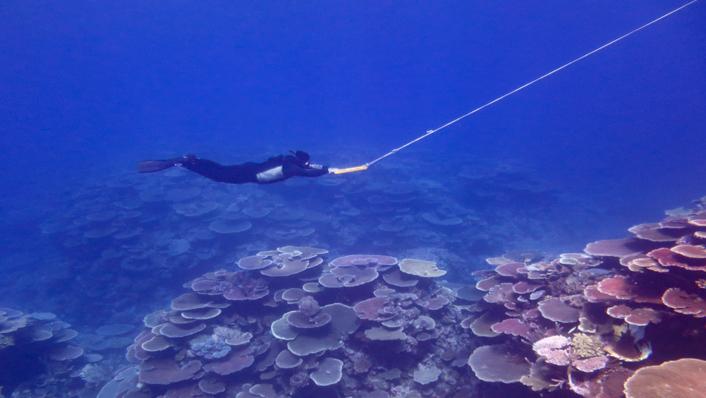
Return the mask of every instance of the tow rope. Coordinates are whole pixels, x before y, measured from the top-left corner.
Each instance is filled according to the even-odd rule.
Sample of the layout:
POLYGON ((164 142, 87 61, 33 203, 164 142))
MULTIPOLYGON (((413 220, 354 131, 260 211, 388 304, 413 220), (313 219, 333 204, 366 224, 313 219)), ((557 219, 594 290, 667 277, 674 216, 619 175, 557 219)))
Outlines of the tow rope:
POLYGON ((371 166, 392 155, 446 128, 451 126, 468 117, 512 95, 588 57, 664 19, 697 2, 699 0, 692 0, 673 10, 606 43, 562 65, 508 92, 454 119, 434 129, 427 130, 424 134, 400 146, 393 149, 381 156, 362 165, 345 168, 329 168, 331 174, 344 174, 358 172, 366 170, 371 166))

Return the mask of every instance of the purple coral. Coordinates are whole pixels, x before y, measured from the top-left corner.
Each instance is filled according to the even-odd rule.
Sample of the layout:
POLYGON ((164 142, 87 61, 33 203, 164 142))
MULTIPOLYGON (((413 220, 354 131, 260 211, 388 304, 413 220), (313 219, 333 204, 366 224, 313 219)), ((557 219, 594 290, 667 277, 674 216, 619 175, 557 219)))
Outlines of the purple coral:
POLYGON ((539 303, 538 308, 544 318, 553 321, 561 323, 574 323, 578 321, 580 312, 575 308, 568 305, 558 298, 554 297, 550 297, 539 303))
POLYGON ((490 382, 513 383, 518 382, 521 378, 529 373, 529 365, 522 356, 514 349, 508 346, 502 345, 490 345, 476 348, 468 359, 468 363, 477 378, 483 381, 490 382))
POLYGON ((142 363, 140 367, 139 378, 141 383, 157 385, 167 385, 189 380, 193 379, 202 367, 201 361, 193 360, 181 363, 171 358, 152 358, 142 363))
POLYGON ((316 370, 308 375, 317 386, 327 387, 336 384, 340 381, 342 377, 343 361, 336 358, 324 358, 319 364, 316 370))

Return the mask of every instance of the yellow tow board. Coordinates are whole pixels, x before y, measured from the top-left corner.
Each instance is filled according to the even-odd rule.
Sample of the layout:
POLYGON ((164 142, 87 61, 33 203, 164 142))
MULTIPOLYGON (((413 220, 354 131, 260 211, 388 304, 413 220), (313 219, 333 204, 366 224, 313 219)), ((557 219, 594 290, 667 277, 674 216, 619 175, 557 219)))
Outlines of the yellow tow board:
POLYGON ((358 172, 367 170, 368 169, 368 165, 359 165, 361 166, 357 166, 345 168, 330 168, 330 173, 338 175, 343 174, 358 172))

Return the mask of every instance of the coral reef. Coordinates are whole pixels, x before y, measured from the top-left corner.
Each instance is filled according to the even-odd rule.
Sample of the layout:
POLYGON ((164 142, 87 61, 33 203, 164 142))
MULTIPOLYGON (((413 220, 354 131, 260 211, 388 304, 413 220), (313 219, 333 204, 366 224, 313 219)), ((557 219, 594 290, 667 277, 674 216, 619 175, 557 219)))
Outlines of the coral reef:
POLYGON ((704 318, 706 314, 706 295, 704 278, 706 267, 706 201, 701 200, 693 208, 670 212, 661 222, 637 225, 628 230, 634 235, 629 238, 593 242, 587 245, 584 253, 567 253, 547 261, 509 256, 488 259, 494 270, 477 272, 477 289, 486 293, 475 312, 461 323, 480 338, 490 339, 489 344, 476 348, 468 362, 476 377, 484 381, 523 384, 533 390, 565 396, 567 390, 584 397, 618 398, 623 396, 623 382, 629 378, 625 391, 628 397, 701 397, 704 372, 703 361, 683 358, 706 358, 704 318), (528 359, 529 364, 519 362, 518 355, 528 359), (648 366, 666 360, 673 361, 657 366, 648 366), (677 369, 688 369, 681 375, 677 376, 677 369), (519 375, 511 375, 517 368, 522 370, 519 375))
POLYGON ((0 394, 5 393, 10 397, 40 397, 77 396, 75 386, 87 383, 103 383, 105 379, 91 379, 82 367, 91 358, 84 358, 84 350, 73 342, 78 334, 69 324, 58 319, 54 314, 37 312, 28 314, 8 308, 0 308, 0 394))
POLYGON ((35 380, 21 380, 6 372, 1 394, 18 397, 96 396, 100 398, 133 397, 431 397, 506 396, 583 397, 663 396, 666 388, 688 398, 702 389, 706 308, 706 212, 703 200, 690 209, 671 210, 663 221, 630 227, 631 237, 590 243, 583 253, 567 253, 551 258, 523 252, 487 259, 492 269, 475 273, 475 286, 443 281, 467 282, 482 257, 526 247, 548 248, 573 240, 574 224, 587 213, 562 214, 558 193, 532 183, 515 171, 494 169, 486 173, 472 173, 462 169, 431 170, 457 179, 447 187, 421 175, 402 175, 404 168, 381 168, 375 180, 362 175, 346 179, 293 180, 271 188, 220 186, 173 169, 156 178, 130 176, 110 178, 67 196, 69 205, 43 222, 42 231, 59 249, 47 259, 55 266, 40 278, 25 273, 1 287, 6 297, 59 307, 83 327, 76 341, 89 351, 78 359, 79 348, 63 339, 75 334, 66 324, 47 338, 48 315, 0 310, 0 359, 14 358, 16 353, 30 354, 35 380), (358 251, 383 252, 407 259, 375 254, 339 255, 358 251), (129 365, 114 358, 128 346, 129 365), (329 250, 284 244, 321 245, 329 250), (153 310, 170 298, 169 309, 153 310), (22 289, 39 282, 49 288, 22 289), (408 177, 412 184, 391 184, 408 177), (208 272, 218 264, 228 269, 208 272), (62 292, 48 301, 46 295, 62 292))
POLYGON ((338 257, 325 264, 326 250, 307 247, 284 246, 239 259, 236 264, 239 269, 214 271, 198 277, 184 286, 191 290, 173 299, 169 308, 147 315, 144 320, 145 328, 128 348, 127 357, 135 366, 121 371, 99 394, 100 398, 129 396, 192 397, 222 396, 249 397, 423 397, 466 397, 475 384, 466 366, 466 358, 473 347, 473 337, 458 326, 471 302, 457 292, 461 287, 445 287, 435 279, 445 273, 434 262, 377 255, 353 255, 338 257))
MULTIPOLYGON (((213 269, 213 264, 223 264, 267 248, 292 243, 320 246, 343 252, 392 252, 401 256, 443 261, 450 278, 468 278, 465 265, 501 251, 540 246, 539 242, 558 242, 576 231, 560 208, 577 207, 575 198, 565 198, 528 174, 526 167, 470 158, 463 160, 463 168, 430 159, 412 168, 382 165, 373 178, 363 175, 352 178, 327 177, 313 180, 293 180, 265 188, 257 186, 217 184, 177 168, 155 175, 126 174, 107 176, 67 190, 65 197, 57 197, 57 207, 36 221, 37 236, 31 238, 48 253, 6 257, 3 263, 12 274, 0 282, 0 294, 18 299, 6 305, 24 305, 59 312, 73 323, 97 328, 103 323, 135 323, 137 315, 152 311, 152 303, 161 302, 178 293, 179 281, 192 279, 204 269, 213 269), (46 270, 40 281, 26 272, 27 268, 46 270), (434 182, 437 178, 452 179, 447 185, 434 182), (50 294, 69 289, 73 294, 50 294), (546 204, 553 205, 549 216, 546 204)), ((228 153, 229 158, 257 158, 260 154, 249 151, 241 153, 228 153)), ((353 161, 332 153, 339 162, 353 161)))

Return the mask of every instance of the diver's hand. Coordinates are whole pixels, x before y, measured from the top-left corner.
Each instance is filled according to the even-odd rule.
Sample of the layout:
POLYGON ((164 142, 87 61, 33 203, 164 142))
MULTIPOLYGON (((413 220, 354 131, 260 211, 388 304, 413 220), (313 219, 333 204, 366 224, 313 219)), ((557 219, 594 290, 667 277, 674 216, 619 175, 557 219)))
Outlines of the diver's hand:
POLYGON ((337 174, 338 170, 340 170, 339 168, 335 168, 329 167, 328 170, 329 174, 337 174))

